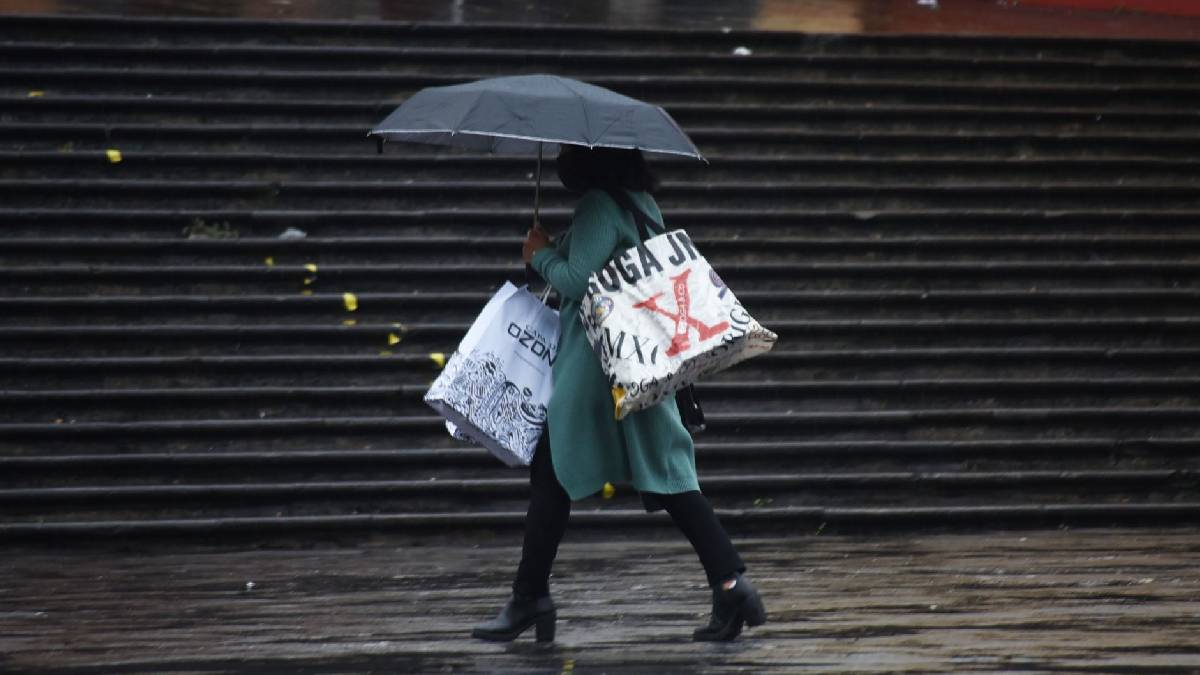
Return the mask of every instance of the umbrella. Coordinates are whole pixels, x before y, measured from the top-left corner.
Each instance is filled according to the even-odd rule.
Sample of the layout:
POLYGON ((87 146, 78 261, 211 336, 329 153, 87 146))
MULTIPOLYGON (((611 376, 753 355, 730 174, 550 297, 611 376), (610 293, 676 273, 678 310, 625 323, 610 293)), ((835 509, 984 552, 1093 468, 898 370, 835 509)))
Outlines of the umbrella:
POLYGON ((551 75, 540 74, 485 79, 458 85, 425 88, 413 95, 368 134, 378 139, 380 151, 385 140, 425 143, 505 154, 537 153, 535 200, 535 223, 540 209, 541 158, 544 146, 555 152, 560 144, 640 150, 644 152, 687 156, 706 161, 690 140, 664 109, 581 81, 551 75))

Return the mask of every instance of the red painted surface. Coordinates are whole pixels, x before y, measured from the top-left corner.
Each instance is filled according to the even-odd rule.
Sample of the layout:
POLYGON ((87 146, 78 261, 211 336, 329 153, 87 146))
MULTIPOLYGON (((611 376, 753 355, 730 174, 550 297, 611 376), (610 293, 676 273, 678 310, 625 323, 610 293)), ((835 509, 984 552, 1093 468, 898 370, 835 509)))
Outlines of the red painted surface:
POLYGON ((927 34, 980 34, 1017 36, 1200 39, 1200 0, 925 0, 923 5, 916 0, 740 0, 736 2, 713 2, 709 0, 453 0, 358 0, 282 0, 267 2, 244 0, 0 0, 0 13, 42 13, 198 16, 267 19, 315 19, 462 22, 504 22, 655 27, 751 29, 813 33, 927 34))
POLYGON ((1200 3, 1196 0, 1021 0, 1020 4, 1027 6, 1054 7, 1100 11, 1110 11, 1144 13, 1153 13, 1182 16, 1200 17, 1200 3))
POLYGON ((1158 13, 1136 13, 1111 9, 1086 9, 1062 6, 1069 3, 1095 3, 1109 5, 1136 2, 1166 2, 1200 11, 1200 0, 1029 0, 939 0, 934 7, 918 5, 916 0, 859 0, 864 11, 861 32, 880 34, 978 34, 1016 36, 1128 38, 1187 40, 1200 39, 1200 13, 1195 16, 1177 16, 1158 13))

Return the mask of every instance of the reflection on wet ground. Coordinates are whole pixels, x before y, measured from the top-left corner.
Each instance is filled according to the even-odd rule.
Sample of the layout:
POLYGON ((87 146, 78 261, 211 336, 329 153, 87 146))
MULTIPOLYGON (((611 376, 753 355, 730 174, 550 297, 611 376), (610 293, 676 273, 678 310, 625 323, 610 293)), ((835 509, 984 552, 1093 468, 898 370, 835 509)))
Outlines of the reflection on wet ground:
POLYGON ((744 0, 737 2, 714 2, 703 0, 144 0, 13 0, 0 3, 0 13, 49 13, 203 17, 234 17, 255 19, 372 20, 461 23, 504 22, 746 30, 796 31, 822 33, 922 34, 972 34, 1200 39, 1200 3, 1184 0, 1039 0, 1035 2, 967 0, 744 0))
POLYGON ((656 543, 571 534, 561 549, 552 584, 558 606, 557 642, 538 646, 529 634, 508 645, 469 639, 473 624, 493 615, 505 599, 519 552, 518 541, 480 546, 379 538, 349 549, 317 543, 281 548, 200 548, 157 542, 104 551, 10 548, 0 564, 0 672, 206 672, 298 673, 429 672, 545 673, 922 672, 1197 672, 1200 650, 1193 639, 1200 627, 1200 581, 1193 566, 1200 530, 1185 528, 1010 531, 973 534, 778 537, 740 541, 741 551, 767 605, 770 620, 729 645, 692 643, 691 630, 705 620, 710 596, 694 553, 677 532, 656 543))

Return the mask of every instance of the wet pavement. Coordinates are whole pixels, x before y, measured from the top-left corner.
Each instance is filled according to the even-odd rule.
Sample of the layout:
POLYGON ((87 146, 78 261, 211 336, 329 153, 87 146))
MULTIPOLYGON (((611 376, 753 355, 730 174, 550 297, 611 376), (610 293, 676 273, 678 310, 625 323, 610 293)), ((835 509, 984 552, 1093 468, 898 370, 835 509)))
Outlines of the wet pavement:
POLYGON ((645 542, 567 538, 552 585, 559 608, 558 640, 540 648, 529 634, 508 645, 469 639, 471 626, 494 613, 503 601, 518 552, 516 539, 475 546, 376 542, 356 548, 298 547, 253 550, 156 548, 58 552, 33 548, 8 550, 0 568, 0 671, 34 673, 277 673, 450 672, 465 673, 994 672, 1200 673, 1200 577, 1194 564, 1200 549, 1200 530, 1099 529, 868 537, 802 537, 740 541, 740 547, 767 605, 770 621, 729 644, 691 643, 690 631, 706 619, 708 593, 693 553, 683 541, 645 542))
POLYGON ((1200 39, 1200 4, 1186 0, 749 0, 738 2, 712 2, 697 0, 391 0, 342 2, 334 0, 271 0, 266 2, 222 0, 16 0, 0 4, 0 13, 122 14, 132 16, 233 17, 251 19, 288 19, 473 23, 486 22, 603 25, 610 26, 885 34, 965 34, 1200 39))

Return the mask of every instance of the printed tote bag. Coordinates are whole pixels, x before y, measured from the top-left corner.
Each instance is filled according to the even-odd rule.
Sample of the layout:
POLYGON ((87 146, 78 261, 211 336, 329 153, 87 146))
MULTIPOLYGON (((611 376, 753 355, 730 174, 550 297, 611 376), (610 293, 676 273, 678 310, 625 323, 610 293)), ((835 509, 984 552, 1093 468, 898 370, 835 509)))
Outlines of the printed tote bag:
POLYGON ((625 193, 612 189, 610 196, 634 215, 643 243, 620 254, 589 278, 588 290, 578 310, 590 343, 611 383, 615 419, 651 406, 701 378, 772 349, 778 335, 763 327, 749 314, 694 245, 684 230, 667 231, 639 210, 625 193), (650 238, 648 228, 658 235, 650 238))
POLYGON ((446 419, 448 429, 455 437, 485 447, 508 466, 529 465, 545 423, 552 387, 552 366, 556 358, 559 335, 559 314, 527 290, 507 282, 487 304, 424 397, 425 402, 446 419))

